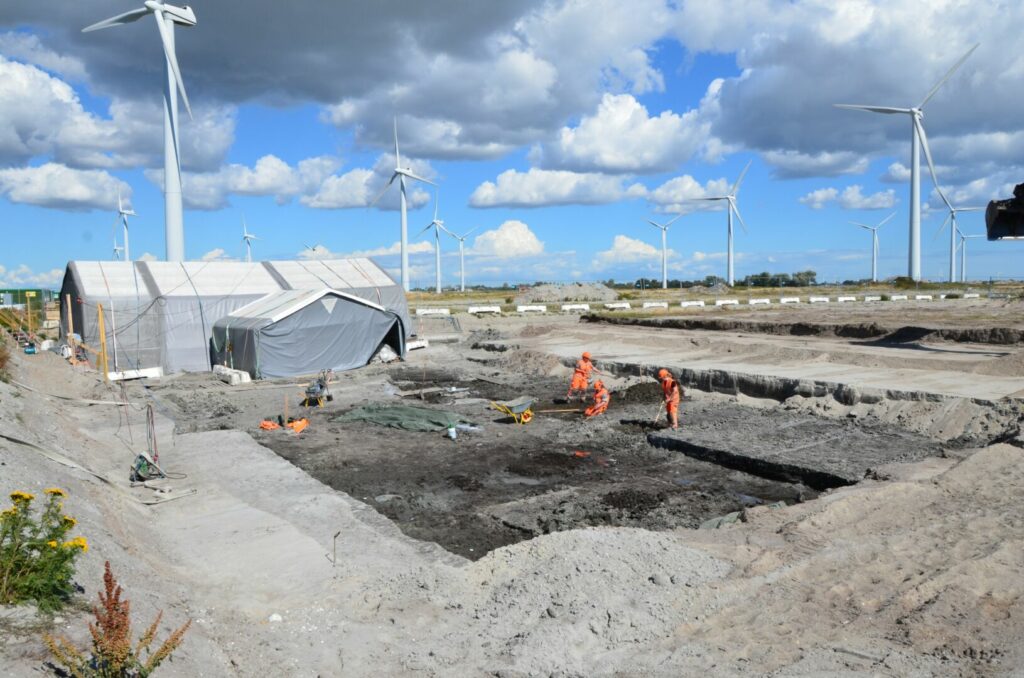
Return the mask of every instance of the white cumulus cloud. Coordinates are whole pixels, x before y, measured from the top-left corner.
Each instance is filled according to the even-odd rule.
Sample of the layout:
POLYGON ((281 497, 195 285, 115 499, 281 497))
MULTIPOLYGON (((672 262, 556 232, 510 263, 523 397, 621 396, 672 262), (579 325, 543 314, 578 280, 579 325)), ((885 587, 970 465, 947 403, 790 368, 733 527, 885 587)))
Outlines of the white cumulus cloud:
POLYGON ((595 173, 579 173, 561 170, 546 170, 531 168, 526 173, 511 169, 499 174, 496 182, 487 181, 479 185, 470 196, 469 205, 482 208, 508 206, 521 207, 537 207, 553 205, 586 204, 604 204, 646 195, 647 189, 640 184, 626 185, 622 178, 595 173))
POLYGON ((544 244, 523 221, 509 220, 501 224, 498 228, 483 232, 474 239, 472 246, 468 253, 480 256, 487 256, 505 259, 542 255, 544 251, 544 244))
MULTIPOLYGON (((662 253, 660 248, 640 240, 623 235, 616 235, 610 249, 597 252, 592 264, 593 268, 603 270, 620 264, 633 263, 656 260, 660 261, 662 253)), ((677 254, 674 250, 669 249, 667 255, 670 260, 676 258, 677 254)))
POLYGON ((887 209, 893 207, 896 203, 895 189, 889 189, 868 195, 863 194, 863 187, 859 185, 852 185, 840 191, 832 187, 817 189, 800 198, 799 202, 817 210, 834 201, 843 209, 854 210, 864 210, 887 209))
POLYGON ((40 166, 0 169, 0 193, 11 202, 72 211, 79 211, 95 209, 111 209, 116 203, 116 197, 119 191, 123 196, 131 198, 131 186, 101 170, 85 170, 73 169, 57 163, 47 163, 40 166))

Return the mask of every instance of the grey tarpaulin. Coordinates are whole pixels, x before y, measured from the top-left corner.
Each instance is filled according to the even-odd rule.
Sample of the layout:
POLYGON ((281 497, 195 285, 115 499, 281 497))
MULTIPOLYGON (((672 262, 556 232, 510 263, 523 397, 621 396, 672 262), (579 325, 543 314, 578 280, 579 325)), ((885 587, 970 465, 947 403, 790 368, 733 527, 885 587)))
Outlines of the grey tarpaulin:
POLYGON ((213 322, 211 353, 213 362, 250 373, 255 378, 273 378, 315 373, 323 369, 346 370, 366 365, 382 345, 388 345, 400 356, 405 356, 405 333, 401 318, 398 314, 363 298, 333 290, 324 289, 316 291, 292 290, 272 293, 213 322))
POLYGON ((98 306, 103 305, 106 339, 112 366, 122 370, 161 367, 166 374, 181 371, 203 371, 211 369, 209 345, 214 321, 271 293, 287 290, 338 290, 380 305, 399 316, 407 336, 414 331, 402 288, 369 258, 344 259, 308 261, 223 262, 69 261, 61 290, 61 337, 65 338, 70 312, 75 330, 89 346, 99 347, 98 306))
POLYGON ((444 430, 462 424, 474 424, 455 412, 413 406, 384 404, 362 406, 337 416, 332 420, 341 422, 362 421, 405 430, 427 432, 444 430))

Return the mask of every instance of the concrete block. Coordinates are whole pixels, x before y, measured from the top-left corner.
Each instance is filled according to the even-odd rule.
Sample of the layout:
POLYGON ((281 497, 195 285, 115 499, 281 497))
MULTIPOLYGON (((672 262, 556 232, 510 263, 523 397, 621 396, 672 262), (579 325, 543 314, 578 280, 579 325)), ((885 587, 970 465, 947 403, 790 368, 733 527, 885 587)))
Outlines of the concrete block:
POLYGON ((917 294, 919 295, 915 295, 915 300, 926 300, 930 301, 933 300, 933 295, 925 294, 917 294))
POLYGON ((669 305, 668 302, 643 302, 643 309, 658 308, 662 308, 667 309, 669 305))
POLYGON ((449 308, 416 308, 416 316, 447 316, 451 315, 449 308))
POLYGON ((561 312, 585 312, 590 311, 590 305, 585 303, 579 304, 561 304, 561 312))
POLYGON ((516 309, 518 313, 540 313, 542 314, 547 312, 547 308, 546 305, 517 305, 516 309))
POLYGON ((604 303, 604 308, 610 310, 626 310, 631 308, 630 302, 626 301, 620 302, 614 302, 604 303))
POLYGON ((797 304, 801 302, 800 297, 781 297, 779 301, 780 304, 797 304))
POLYGON ((963 299, 976 299, 980 298, 980 294, 976 293, 966 293, 963 295, 963 299))
POLYGON ((730 306, 739 304, 739 299, 720 299, 715 301, 715 305, 720 307, 721 306, 730 306))
POLYGON ((752 298, 748 300, 748 305, 770 305, 770 299, 766 298, 752 298))
POLYGON ((881 296, 879 295, 865 295, 864 298, 864 302, 874 302, 881 301, 881 296))
POLYGON ((425 339, 419 339, 417 340, 409 341, 406 345, 407 350, 414 350, 428 348, 429 346, 429 340, 425 339))
POLYGON ((679 306, 683 308, 690 307, 701 307, 701 308, 705 306, 705 302, 702 300, 692 300, 688 301, 682 301, 679 306))
POLYGON ((490 313, 500 315, 501 313, 501 306, 470 306, 468 309, 468 313, 473 314, 479 314, 490 313))
POLYGON ((891 301, 903 301, 908 300, 908 296, 906 295, 892 295, 890 298, 891 301))
POLYGON ((829 297, 825 296, 809 296, 808 302, 812 304, 817 303, 829 303, 830 301, 829 297))
POLYGON ((854 302, 856 301, 856 296, 840 296, 836 298, 837 303, 854 302))
POLYGON ((230 385, 237 385, 245 383, 252 383, 251 375, 247 372, 230 368, 222 365, 214 365, 213 370, 214 374, 222 381, 230 385))

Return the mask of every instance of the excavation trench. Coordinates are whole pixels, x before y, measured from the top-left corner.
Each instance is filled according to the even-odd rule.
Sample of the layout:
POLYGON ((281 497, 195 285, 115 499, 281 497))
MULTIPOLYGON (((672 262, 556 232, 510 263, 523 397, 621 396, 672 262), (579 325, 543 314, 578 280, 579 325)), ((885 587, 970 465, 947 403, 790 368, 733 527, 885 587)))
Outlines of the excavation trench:
POLYGON ((640 384, 613 395, 613 417, 586 422, 576 413, 549 412, 572 407, 558 402, 566 387, 563 379, 501 375, 515 386, 444 370, 400 369, 390 374, 392 392, 407 395, 378 400, 454 411, 478 425, 479 431, 461 431, 454 442, 441 432, 422 433, 395 429, 364 422, 334 421, 349 405, 312 413, 312 425, 299 437, 257 431, 253 437, 321 481, 366 503, 392 520, 408 536, 437 543, 453 552, 474 560, 493 549, 546 533, 588 526, 628 526, 656 530, 697 527, 705 520, 756 505, 807 500, 825 489, 855 482, 873 465, 889 459, 918 457, 938 452, 928 441, 890 430, 877 429, 858 435, 855 427, 780 411, 768 416, 737 404, 684 403, 684 436, 675 436, 650 423, 658 407, 657 384, 640 384), (816 468, 813 444, 799 460, 778 453, 809 437, 839 456, 855 457, 870 438, 877 454, 842 468, 816 468), (486 406, 489 401, 523 394, 539 396, 535 421, 520 427, 486 406))

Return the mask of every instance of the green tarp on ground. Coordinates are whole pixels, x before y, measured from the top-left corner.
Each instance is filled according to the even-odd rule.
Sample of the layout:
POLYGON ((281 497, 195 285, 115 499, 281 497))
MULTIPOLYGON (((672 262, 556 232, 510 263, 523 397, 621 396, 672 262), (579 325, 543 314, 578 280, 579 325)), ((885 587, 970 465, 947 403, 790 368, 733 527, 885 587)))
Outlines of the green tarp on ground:
POLYGON ((474 423, 453 412, 405 405, 365 405, 334 417, 333 421, 340 422, 363 421, 404 430, 425 432, 442 431, 460 424, 472 424, 474 423))

